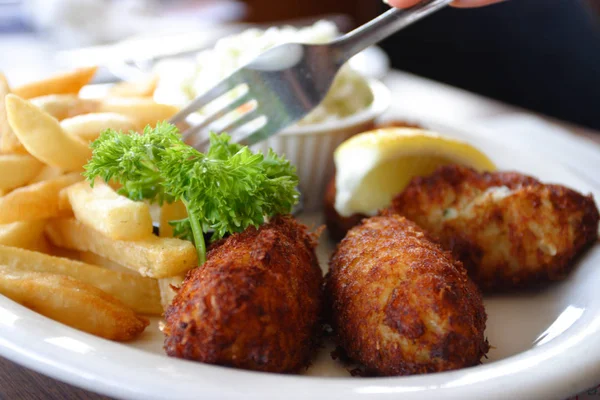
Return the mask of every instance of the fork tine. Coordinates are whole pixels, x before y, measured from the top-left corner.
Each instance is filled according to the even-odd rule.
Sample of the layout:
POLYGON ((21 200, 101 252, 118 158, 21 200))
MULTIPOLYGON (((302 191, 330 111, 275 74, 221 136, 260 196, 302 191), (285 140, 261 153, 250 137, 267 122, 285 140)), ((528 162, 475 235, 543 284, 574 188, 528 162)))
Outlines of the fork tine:
POLYGON ((186 117, 195 112, 214 100, 239 86, 244 83, 240 81, 238 74, 234 73, 228 78, 222 81, 210 90, 196 98, 169 120, 173 125, 183 121, 186 117))
POLYGON ((261 116, 258 112, 256 107, 252 110, 247 112, 242 116, 234 121, 230 123, 221 130, 223 132, 232 132, 246 124, 261 116))
POLYGON ((225 107, 215 112, 196 125, 191 127, 182 133, 183 138, 187 139, 192 137, 215 121, 221 118, 227 114, 252 101, 247 91, 246 93, 242 95, 232 102, 227 104, 225 107))
POLYGON ((237 138, 237 142, 243 145, 250 146, 267 139, 275 133, 282 129, 282 125, 275 122, 270 117, 266 124, 255 130, 247 133, 237 138))
MULTIPOLYGON (((245 113, 244 115, 232 122, 222 129, 219 130, 222 132, 231 132, 256 119, 260 117, 260 113, 259 115, 256 108, 252 110, 245 113)), ((188 142, 191 146, 197 149, 202 150, 209 142, 209 137, 203 137, 193 142, 188 142)), ((233 142, 239 142, 234 136, 233 138, 233 142)))

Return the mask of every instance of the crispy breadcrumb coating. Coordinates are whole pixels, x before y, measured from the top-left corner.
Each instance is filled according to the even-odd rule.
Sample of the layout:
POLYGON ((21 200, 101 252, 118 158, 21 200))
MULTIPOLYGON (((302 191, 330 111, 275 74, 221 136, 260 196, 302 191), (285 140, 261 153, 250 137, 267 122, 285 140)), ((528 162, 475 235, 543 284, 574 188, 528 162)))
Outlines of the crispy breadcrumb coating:
POLYGON ((306 227, 296 222, 292 217, 277 217, 258 229, 252 228, 223 240, 209 251, 207 263, 190 272, 166 313, 165 340, 165 349, 168 355, 208 363, 267 372, 294 372, 308 366, 315 347, 315 339, 320 329, 322 286, 322 273, 315 255, 316 238, 307 233, 306 227))
POLYGON ((469 168, 457 166, 440 167, 432 176, 415 178, 404 191, 394 199, 390 210, 410 219, 432 234, 440 243, 465 265, 470 275, 484 291, 503 290, 563 279, 574 266, 573 260, 586 248, 597 241, 599 216, 597 208, 591 195, 586 196, 560 185, 544 184, 534 178, 513 172, 479 173, 469 168))
POLYGON ((390 215, 364 219, 361 224, 351 229, 346 237, 339 245, 330 263, 330 271, 327 279, 326 294, 331 305, 332 322, 338 343, 351 358, 363 364, 370 373, 387 376, 416 374, 452 370, 479 364, 489 347, 484 335, 486 316, 480 293, 460 263, 454 261, 450 253, 443 251, 440 246, 429 239, 427 234, 414 223, 398 215, 390 215))

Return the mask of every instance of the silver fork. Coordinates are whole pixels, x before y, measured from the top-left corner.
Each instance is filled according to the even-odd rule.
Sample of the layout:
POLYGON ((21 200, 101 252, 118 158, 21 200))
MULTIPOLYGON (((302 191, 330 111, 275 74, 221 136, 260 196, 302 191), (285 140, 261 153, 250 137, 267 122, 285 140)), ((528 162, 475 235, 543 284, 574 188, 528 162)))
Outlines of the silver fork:
POLYGON ((239 94, 235 99, 192 126, 183 133, 184 139, 193 146, 201 150, 208 142, 208 137, 202 133, 213 124, 234 111, 244 109, 233 119, 219 130, 230 133, 234 141, 248 145, 254 144, 266 139, 303 118, 324 99, 337 73, 344 63, 357 53, 389 36, 404 27, 448 5, 453 0, 423 0, 410 9, 391 9, 368 23, 330 43, 318 45, 298 44, 284 44, 267 51, 194 100, 171 119, 171 123, 177 124, 184 121, 189 115, 198 111, 223 96, 234 90, 239 94))

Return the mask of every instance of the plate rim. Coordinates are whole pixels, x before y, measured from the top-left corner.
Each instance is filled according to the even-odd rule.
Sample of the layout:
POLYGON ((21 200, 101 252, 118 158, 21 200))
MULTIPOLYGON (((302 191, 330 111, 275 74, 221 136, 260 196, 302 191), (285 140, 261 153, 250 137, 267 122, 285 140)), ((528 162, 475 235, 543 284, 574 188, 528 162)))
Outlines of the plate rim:
MULTIPOLYGON (((290 399, 307 397, 307 393, 325 398, 362 399, 372 397, 392 398, 401 395, 408 400, 430 394, 450 399, 480 398, 484 396, 489 399, 513 397, 521 398, 562 399, 598 384, 600 372, 600 299, 595 299, 599 304, 592 311, 590 323, 583 327, 578 327, 570 334, 492 363, 450 372, 404 377, 370 378, 332 377, 268 374, 216 366, 169 358, 124 345, 119 354, 114 353, 107 359, 103 351, 118 344, 81 332, 46 318, 0 295, 0 355, 16 363, 61 381, 99 393, 117 398, 138 399, 161 399, 167 392, 170 398, 196 398, 200 393, 210 398, 237 398, 241 396, 259 399, 278 398, 284 391, 290 399), (93 341, 99 352, 91 352, 93 362, 89 362, 88 353, 66 352, 64 348, 26 330, 13 328, 15 317, 26 325, 43 329, 49 335, 85 342, 93 341), (172 379, 181 378, 172 375, 184 364, 187 370, 198 374, 194 383, 186 380, 174 386, 172 379), (144 360, 160 366, 169 379, 155 381, 150 378, 156 375, 155 369, 147 368, 144 360), (523 367, 536 368, 535 374, 527 373, 519 375, 523 367), (227 385, 222 387, 223 376, 214 378, 226 371, 227 385), (558 369, 553 361, 561 360, 565 363, 558 369), (189 391, 194 386, 201 391, 189 391), (260 387, 260 391, 250 390, 260 387)), ((441 131, 460 132, 467 136, 476 136, 482 128, 428 119, 430 125, 438 126, 441 131)), ((482 132, 482 139, 510 149, 514 147, 482 132)), ((598 192, 597 188, 570 167, 566 173, 577 177, 598 192)), ((600 252, 598 242, 586 255, 600 252)), ((600 145, 597 149, 600 157, 600 145)))

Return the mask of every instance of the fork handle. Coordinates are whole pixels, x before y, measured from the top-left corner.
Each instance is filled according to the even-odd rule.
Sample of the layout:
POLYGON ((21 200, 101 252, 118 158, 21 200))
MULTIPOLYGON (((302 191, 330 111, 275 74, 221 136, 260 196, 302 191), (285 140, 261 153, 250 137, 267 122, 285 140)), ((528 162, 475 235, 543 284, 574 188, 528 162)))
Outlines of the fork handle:
POLYGON ((391 9, 378 17, 343 36, 333 43, 340 51, 338 55, 340 63, 343 63, 358 53, 370 46, 375 44, 391 35, 401 29, 450 4, 454 0, 422 0, 413 7, 405 9, 391 9))

